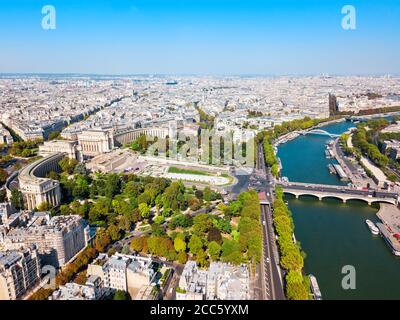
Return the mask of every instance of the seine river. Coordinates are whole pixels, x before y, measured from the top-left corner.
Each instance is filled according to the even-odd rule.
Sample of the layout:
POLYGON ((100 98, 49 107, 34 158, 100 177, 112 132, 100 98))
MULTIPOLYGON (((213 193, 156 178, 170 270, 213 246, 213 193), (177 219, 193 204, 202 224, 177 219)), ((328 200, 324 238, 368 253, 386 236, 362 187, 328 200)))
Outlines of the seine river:
MULTIPOLYGON (((376 214, 378 206, 370 206, 358 201, 353 201, 343 204, 340 200, 328 199, 321 201, 311 197, 301 197, 298 201, 292 197, 287 197, 293 216, 295 224, 295 234, 307 256, 305 262, 305 272, 316 276, 324 299, 400 299, 400 258, 396 258, 390 251, 383 239, 372 235, 365 223, 366 218, 377 222, 376 214), (354 266, 356 271, 356 290, 343 290, 341 284, 343 276, 342 267, 348 265, 354 266)), ((331 138, 324 136, 309 135, 299 137, 279 147, 277 151, 283 166, 282 175, 288 177, 290 181, 341 185, 343 184, 335 175, 330 175, 326 165, 333 160, 326 159, 324 153, 325 145, 331 138)), ((321 128, 331 133, 341 134, 354 125, 349 122, 334 123, 321 128)))

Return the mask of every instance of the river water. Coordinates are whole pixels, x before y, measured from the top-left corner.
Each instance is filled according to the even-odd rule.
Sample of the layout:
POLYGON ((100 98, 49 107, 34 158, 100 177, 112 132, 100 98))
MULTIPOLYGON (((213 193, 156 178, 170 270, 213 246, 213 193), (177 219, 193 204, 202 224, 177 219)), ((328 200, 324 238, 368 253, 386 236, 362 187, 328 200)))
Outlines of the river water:
MULTIPOLYGON (((334 199, 327 199, 320 201, 312 197, 302 197, 298 200, 288 196, 287 198, 295 223, 295 234, 307 256, 305 262, 305 272, 316 276, 324 299, 400 299, 400 259, 392 254, 382 238, 373 236, 365 223, 366 218, 377 222, 375 214, 379 209, 378 205, 370 206, 360 201, 350 201, 346 204, 334 199), (344 276, 341 269, 347 265, 354 266, 356 271, 356 290, 344 290, 341 283, 344 276)), ((341 185, 345 184, 335 176, 329 173, 327 166, 332 160, 326 159, 324 154, 325 144, 331 139, 326 136, 307 135, 299 137, 278 147, 278 154, 283 166, 282 175, 288 177, 290 181, 341 185)), ((329 125, 321 128, 331 133, 341 134, 354 125, 348 121, 329 125)))

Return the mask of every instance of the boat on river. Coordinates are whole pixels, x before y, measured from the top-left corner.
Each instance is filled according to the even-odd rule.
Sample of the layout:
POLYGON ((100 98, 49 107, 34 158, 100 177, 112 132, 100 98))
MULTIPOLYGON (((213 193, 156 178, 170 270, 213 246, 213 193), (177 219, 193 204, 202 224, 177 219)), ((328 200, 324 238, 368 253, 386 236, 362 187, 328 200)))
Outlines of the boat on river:
POLYGON ((332 164, 328 164, 328 167, 330 174, 335 175, 336 174, 336 170, 332 164))
POLYGON ((322 300, 322 295, 317 281, 316 277, 311 274, 309 276, 311 288, 313 295, 315 300, 322 300))
POLYGON ((366 223, 370 230, 373 235, 379 235, 380 231, 379 230, 373 222, 367 219, 366 222, 366 223))

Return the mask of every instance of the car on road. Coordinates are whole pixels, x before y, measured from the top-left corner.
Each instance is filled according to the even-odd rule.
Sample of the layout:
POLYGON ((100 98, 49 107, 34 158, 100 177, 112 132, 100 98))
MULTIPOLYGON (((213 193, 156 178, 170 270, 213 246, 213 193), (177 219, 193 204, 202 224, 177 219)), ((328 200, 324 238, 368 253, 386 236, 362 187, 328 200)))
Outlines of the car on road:
POLYGON ((268 256, 266 259, 267 264, 268 263, 270 263, 270 260, 268 256))

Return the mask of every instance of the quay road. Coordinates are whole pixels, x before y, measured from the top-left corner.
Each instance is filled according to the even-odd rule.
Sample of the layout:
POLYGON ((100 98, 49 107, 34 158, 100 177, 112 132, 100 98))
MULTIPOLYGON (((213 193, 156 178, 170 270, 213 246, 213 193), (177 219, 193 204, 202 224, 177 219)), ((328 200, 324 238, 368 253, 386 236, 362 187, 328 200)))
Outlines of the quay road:
POLYGON ((262 144, 258 145, 257 167, 257 171, 266 176, 267 182, 264 186, 264 191, 267 197, 267 201, 270 204, 261 204, 261 219, 263 234, 263 251, 262 260, 260 263, 261 269, 262 285, 264 293, 264 300, 285 300, 285 296, 283 287, 283 283, 281 271, 279 263, 279 255, 276 243, 275 234, 273 226, 271 206, 273 199, 274 185, 272 176, 269 170, 266 169, 262 144))

